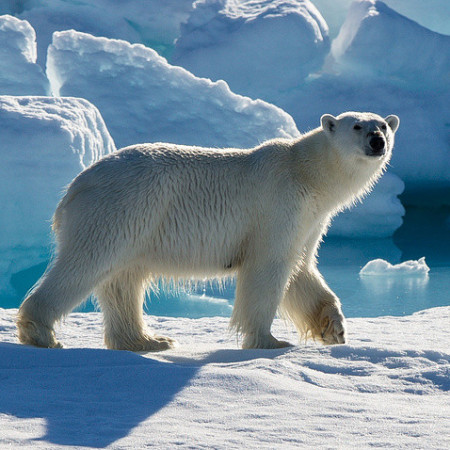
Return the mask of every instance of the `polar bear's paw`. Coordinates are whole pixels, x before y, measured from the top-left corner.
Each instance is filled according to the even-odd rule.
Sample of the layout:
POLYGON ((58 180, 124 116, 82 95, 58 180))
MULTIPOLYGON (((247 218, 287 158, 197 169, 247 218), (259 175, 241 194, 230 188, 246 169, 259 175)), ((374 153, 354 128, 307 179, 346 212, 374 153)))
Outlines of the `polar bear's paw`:
POLYGON ((256 349, 254 348, 262 349, 276 349, 288 347, 293 346, 288 342, 279 340, 270 334, 266 335, 259 335, 255 333, 248 333, 243 340, 242 349, 256 349))
POLYGON ((24 315, 19 313, 19 317, 17 321, 18 335, 19 341, 23 344, 46 348, 62 348, 62 344, 56 340, 54 330, 36 321, 28 319, 24 315))
POLYGON ((136 352, 157 352, 167 350, 175 347, 176 341, 168 337, 143 335, 142 337, 133 340, 113 339, 105 337, 106 346, 110 349, 117 350, 126 350, 136 352))
POLYGON ((324 345, 346 344, 346 322, 340 308, 334 306, 332 307, 325 307, 322 312, 320 318, 320 322, 321 332, 320 337, 324 345))

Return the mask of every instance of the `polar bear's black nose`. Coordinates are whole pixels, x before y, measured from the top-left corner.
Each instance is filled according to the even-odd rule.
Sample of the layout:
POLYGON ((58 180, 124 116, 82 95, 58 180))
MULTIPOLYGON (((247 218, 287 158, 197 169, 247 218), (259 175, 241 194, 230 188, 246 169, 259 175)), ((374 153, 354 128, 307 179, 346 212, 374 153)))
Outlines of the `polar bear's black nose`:
POLYGON ((383 154, 385 143, 383 138, 379 136, 375 136, 370 139, 370 140, 369 144, 372 150, 374 155, 379 155, 383 154))

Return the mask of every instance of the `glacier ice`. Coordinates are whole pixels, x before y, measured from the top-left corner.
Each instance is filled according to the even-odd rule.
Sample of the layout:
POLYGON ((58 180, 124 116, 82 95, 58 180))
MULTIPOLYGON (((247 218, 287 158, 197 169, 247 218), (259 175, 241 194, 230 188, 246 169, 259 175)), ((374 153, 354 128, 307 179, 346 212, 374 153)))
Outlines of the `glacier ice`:
POLYGON ((80 171, 105 154, 115 150, 115 146, 97 109, 84 99, 66 98, 0 96, 0 121, 2 128, 2 137, 0 141, 0 201, 2 208, 0 216, 0 294, 11 291, 10 278, 12 274, 46 260, 48 255, 51 242, 50 229, 50 220, 64 188, 80 171))
POLYGON ((36 38, 35 31, 28 22, 9 15, 0 16, 0 95, 48 95, 49 91, 49 83, 43 71, 40 66, 36 64, 36 38))
POLYGON ((291 117, 279 108, 259 100, 255 100, 232 93, 224 80, 214 83, 209 80, 197 78, 185 69, 173 66, 151 49, 139 44, 132 45, 124 41, 93 37, 88 34, 73 31, 54 32, 53 42, 48 51, 47 72, 55 95, 81 97, 89 100, 98 107, 118 147, 141 142, 153 142, 162 141, 194 145, 228 147, 250 147, 270 138, 278 137, 291 138, 300 135, 291 117))

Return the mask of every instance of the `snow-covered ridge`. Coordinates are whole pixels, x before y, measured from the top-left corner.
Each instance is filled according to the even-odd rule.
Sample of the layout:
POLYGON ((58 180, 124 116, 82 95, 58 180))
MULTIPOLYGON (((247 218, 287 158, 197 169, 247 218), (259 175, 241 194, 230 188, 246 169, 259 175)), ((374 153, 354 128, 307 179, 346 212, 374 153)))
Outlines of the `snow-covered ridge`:
MULTIPOLYGON (((14 322, 16 310, 0 310, 0 368, 3 376, 0 394, 0 445, 5 447, 62 448, 72 447, 101 448, 193 448, 325 448, 331 446, 341 448, 391 447, 400 448, 447 448, 449 443, 450 407, 447 399, 450 386, 449 320, 450 306, 428 310, 404 317, 382 317, 374 319, 349 319, 349 345, 326 347, 310 342, 282 350, 239 350, 235 338, 227 333, 227 320, 222 318, 178 319, 147 317, 147 321, 156 332, 178 339, 179 348, 155 355, 103 350, 100 314, 71 314, 59 331, 67 350, 38 349, 17 345, 14 322)), ((295 342, 295 336, 283 321, 276 320, 274 333, 281 338, 295 342)))

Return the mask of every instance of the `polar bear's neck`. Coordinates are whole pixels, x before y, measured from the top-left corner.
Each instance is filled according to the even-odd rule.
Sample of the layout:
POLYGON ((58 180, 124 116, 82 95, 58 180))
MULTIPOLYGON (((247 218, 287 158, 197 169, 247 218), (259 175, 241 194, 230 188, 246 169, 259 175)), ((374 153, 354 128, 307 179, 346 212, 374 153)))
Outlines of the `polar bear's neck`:
POLYGON ((364 197, 371 189, 383 172, 386 164, 385 162, 358 157, 352 158, 343 158, 341 153, 334 147, 321 128, 317 128, 305 135, 293 144, 294 157, 296 161, 294 167, 299 184, 307 187, 316 200, 331 210, 338 211, 364 197))

